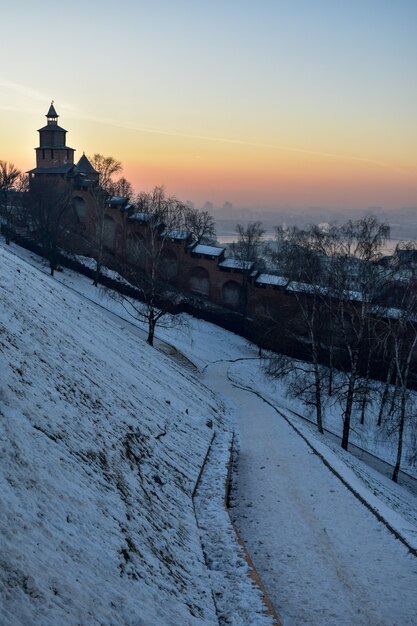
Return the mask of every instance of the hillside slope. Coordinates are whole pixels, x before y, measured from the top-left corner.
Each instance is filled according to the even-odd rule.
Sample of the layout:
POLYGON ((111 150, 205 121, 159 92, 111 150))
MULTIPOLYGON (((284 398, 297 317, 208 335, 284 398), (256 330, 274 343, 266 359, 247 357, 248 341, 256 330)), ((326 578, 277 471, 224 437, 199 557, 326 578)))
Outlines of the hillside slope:
POLYGON ((213 395, 190 374, 172 366, 172 362, 127 331, 120 328, 114 318, 0 248, 0 360, 0 468, 0 530, 2 538, 0 570, 1 624, 62 624, 117 624, 132 625, 217 623, 190 496, 212 434, 207 421, 219 422, 220 410, 213 395))

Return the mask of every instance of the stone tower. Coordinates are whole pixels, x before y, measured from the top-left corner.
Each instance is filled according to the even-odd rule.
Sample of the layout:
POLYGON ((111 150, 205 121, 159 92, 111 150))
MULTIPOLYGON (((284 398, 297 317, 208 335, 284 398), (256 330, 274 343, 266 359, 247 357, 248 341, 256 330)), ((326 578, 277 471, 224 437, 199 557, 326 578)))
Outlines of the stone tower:
POLYGON ((39 130, 39 147, 36 148, 36 168, 30 173, 37 174, 65 174, 69 172, 74 164, 74 154, 75 150, 66 145, 66 130, 58 125, 58 115, 55 110, 53 100, 46 115, 48 124, 39 130))

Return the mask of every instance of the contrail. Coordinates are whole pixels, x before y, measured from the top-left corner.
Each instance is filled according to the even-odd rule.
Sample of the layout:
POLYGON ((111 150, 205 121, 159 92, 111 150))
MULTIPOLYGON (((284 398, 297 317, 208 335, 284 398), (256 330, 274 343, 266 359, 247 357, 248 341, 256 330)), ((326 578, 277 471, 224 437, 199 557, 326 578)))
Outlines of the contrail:
POLYGON ((285 145, 250 141, 234 138, 185 133, 174 131, 169 131, 141 126, 133 124, 109 119, 88 117, 82 116, 86 120, 93 121, 112 126, 144 133, 191 139, 195 139, 212 142, 270 149, 289 152, 306 154, 331 158, 360 162, 374 165, 382 168, 391 170, 401 174, 412 175, 412 171, 402 168, 398 168, 383 161, 379 161, 364 157, 358 157, 350 155, 313 150, 285 145))
POLYGON ((37 101, 45 101, 45 96, 39 92, 24 85, 19 84, 9 81, 0 78, 0 88, 2 87, 10 90, 18 94, 37 101))
MULTIPOLYGON (((28 99, 33 102, 43 102, 47 107, 46 103, 51 102, 51 96, 47 96, 44 94, 25 85, 6 80, 0 77, 0 89, 3 88, 8 90, 8 91, 28 99)), ((28 108, 28 106, 5 106, 1 105, 0 109, 3 110, 21 112, 28 112, 33 113, 33 110, 28 108)), ((66 110, 74 111, 77 109, 68 103, 61 103, 66 110)))

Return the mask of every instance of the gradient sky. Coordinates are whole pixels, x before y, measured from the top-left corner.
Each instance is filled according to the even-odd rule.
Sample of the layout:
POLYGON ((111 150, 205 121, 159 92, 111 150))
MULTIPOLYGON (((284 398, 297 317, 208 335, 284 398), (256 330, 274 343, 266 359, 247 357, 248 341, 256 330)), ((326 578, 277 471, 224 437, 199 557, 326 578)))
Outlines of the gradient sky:
POLYGON ((227 199, 236 206, 269 208, 321 206, 331 208, 381 206, 388 208, 417 205, 417 0, 152 0, 73 0, 69 3, 38 3, 30 0, 1 4, 0 157, 26 170, 34 166, 38 133, 52 98, 60 117, 60 124, 68 130, 67 144, 77 149, 76 157, 97 152, 113 156, 124 163, 124 173, 137 190, 164 184, 168 192, 201 205, 207 200, 221 206, 227 199))

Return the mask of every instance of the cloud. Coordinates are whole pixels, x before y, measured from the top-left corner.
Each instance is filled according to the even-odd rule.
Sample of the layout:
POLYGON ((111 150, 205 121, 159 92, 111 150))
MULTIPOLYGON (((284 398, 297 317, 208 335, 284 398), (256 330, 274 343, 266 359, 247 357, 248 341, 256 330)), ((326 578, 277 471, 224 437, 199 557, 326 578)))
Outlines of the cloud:
POLYGON ((45 101, 45 96, 39 92, 28 87, 24 85, 19 84, 9 81, 0 78, 0 88, 6 88, 14 93, 32 100, 41 101, 45 101))
MULTIPOLYGON (((46 106, 50 103, 51 99, 50 95, 46 95, 28 86, 4 79, 0 77, 0 92, 2 95, 2 103, 0 106, 0 110, 29 113, 34 113, 34 105, 41 102, 46 106)), ((60 104, 66 111, 74 111, 77 109, 70 104, 61 102, 60 104)))

